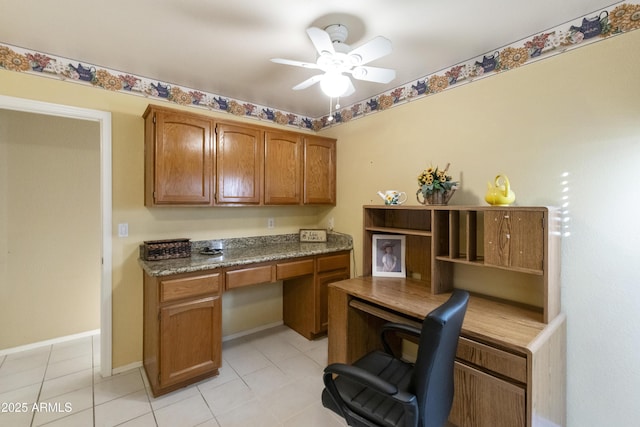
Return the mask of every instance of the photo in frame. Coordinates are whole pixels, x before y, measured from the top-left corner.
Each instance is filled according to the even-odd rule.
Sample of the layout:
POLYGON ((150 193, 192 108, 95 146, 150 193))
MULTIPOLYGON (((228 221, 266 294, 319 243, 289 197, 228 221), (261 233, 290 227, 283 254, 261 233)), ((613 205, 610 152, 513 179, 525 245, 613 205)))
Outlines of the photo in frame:
POLYGON ((400 235, 382 234, 376 234, 372 236, 372 258, 373 262, 372 269, 372 276, 387 277, 406 277, 405 260, 405 236, 400 235))

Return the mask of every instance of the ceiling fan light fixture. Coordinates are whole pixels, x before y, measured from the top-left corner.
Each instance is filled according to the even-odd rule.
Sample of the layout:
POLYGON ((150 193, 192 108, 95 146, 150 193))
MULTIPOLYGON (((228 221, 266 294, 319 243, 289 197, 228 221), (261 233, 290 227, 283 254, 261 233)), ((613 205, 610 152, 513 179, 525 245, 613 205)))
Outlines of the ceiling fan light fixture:
POLYGON ((326 73, 320 82, 320 86, 323 92, 328 96, 332 98, 341 96, 346 92, 349 86, 349 78, 341 73, 326 73))
POLYGON ((348 30, 346 26, 339 24, 333 24, 324 28, 324 31, 329 35, 330 39, 333 43, 337 42, 344 43, 348 36, 348 30))
MULTIPOLYGON (((345 25, 336 24, 327 26, 324 30, 316 27, 307 28, 307 33, 318 54, 316 63, 303 62, 273 57, 272 62, 312 69, 322 70, 325 74, 317 74, 294 86, 293 90, 305 89, 316 83, 320 83, 321 89, 330 99, 331 104, 333 98, 346 97, 354 93, 355 89, 351 78, 378 83, 387 83, 395 78, 395 70, 391 69, 367 66, 365 64, 390 54, 392 50, 391 42, 382 36, 378 36, 354 49, 344 43, 348 35, 348 31, 345 25)), ((330 108, 330 118, 332 117, 330 108)))
POLYGON ((362 58, 360 55, 356 54, 351 54, 350 56, 349 54, 349 59, 352 66, 357 66, 361 64, 362 62, 362 58))
POLYGON ((367 75, 367 71, 365 68, 361 67, 358 67, 353 69, 352 74, 356 79, 362 79, 367 75))

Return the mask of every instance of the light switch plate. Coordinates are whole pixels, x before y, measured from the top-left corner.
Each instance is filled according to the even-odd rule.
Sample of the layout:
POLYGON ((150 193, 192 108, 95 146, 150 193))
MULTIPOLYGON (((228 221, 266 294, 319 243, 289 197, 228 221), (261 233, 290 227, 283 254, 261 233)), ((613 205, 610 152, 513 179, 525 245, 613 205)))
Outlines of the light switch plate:
POLYGON ((121 223, 119 224, 118 225, 118 237, 128 237, 128 223, 121 223))

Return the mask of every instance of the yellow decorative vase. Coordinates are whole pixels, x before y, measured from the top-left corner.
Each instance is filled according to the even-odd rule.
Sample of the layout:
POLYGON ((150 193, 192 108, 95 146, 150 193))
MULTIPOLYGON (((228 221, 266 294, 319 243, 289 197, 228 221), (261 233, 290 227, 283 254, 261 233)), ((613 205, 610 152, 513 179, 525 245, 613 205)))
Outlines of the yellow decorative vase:
POLYGON ((511 204, 515 201, 515 193, 511 190, 509 181, 506 175, 497 175, 494 184, 488 183, 488 190, 485 196, 485 201, 491 205, 496 206, 507 206, 511 204))

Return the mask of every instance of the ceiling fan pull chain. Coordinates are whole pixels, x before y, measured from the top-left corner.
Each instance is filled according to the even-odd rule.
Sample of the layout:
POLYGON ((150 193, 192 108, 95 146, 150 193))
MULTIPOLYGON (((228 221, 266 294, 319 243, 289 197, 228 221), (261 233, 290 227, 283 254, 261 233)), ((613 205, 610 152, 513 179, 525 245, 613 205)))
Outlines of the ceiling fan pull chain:
POLYGON ((329 97, 329 113, 328 120, 329 122, 333 121, 332 106, 333 98, 331 97, 329 97))

